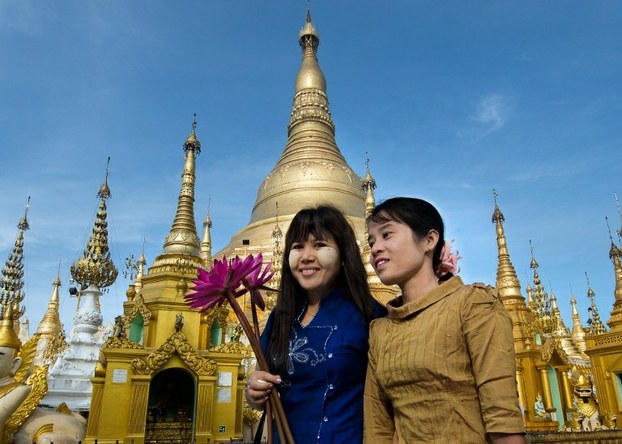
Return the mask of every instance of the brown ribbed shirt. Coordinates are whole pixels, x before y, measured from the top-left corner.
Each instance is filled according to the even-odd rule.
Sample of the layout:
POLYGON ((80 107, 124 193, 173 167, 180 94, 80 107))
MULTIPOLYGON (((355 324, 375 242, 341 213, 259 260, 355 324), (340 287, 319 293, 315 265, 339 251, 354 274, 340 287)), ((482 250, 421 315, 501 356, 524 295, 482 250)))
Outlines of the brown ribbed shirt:
POLYGON ((516 388, 516 369, 511 320, 494 290, 481 284, 464 285, 459 277, 453 277, 418 300, 402 306, 401 296, 388 304, 388 317, 374 320, 370 328, 369 360, 365 391, 365 444, 391 443, 395 429, 401 443, 486 443, 486 433, 523 433, 524 429, 516 388))

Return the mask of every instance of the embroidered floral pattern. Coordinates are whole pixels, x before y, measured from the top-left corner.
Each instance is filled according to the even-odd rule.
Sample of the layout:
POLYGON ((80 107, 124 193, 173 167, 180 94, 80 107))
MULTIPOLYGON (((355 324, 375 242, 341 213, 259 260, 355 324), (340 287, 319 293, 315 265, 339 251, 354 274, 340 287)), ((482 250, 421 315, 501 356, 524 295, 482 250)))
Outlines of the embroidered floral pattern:
POLYGON ((308 364, 313 367, 320 363, 325 361, 326 357, 325 353, 319 353, 311 347, 306 347, 309 341, 307 337, 298 337, 297 333, 294 329, 290 340, 289 353, 287 364, 287 371, 289 375, 293 375, 295 370, 294 366, 294 362, 301 364, 308 364))

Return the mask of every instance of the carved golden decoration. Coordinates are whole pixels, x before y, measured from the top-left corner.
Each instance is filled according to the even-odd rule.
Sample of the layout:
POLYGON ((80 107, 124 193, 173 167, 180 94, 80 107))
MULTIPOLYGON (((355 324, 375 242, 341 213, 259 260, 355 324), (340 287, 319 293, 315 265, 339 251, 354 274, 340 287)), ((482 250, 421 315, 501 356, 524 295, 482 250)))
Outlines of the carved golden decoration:
POLYGON ((116 348, 119 349, 144 349, 143 345, 125 338, 113 337, 109 337, 103 345, 102 349, 116 348))
POLYGON ((43 353, 43 357, 46 363, 54 363, 56 359, 63 351, 67 349, 68 345, 63 329, 61 327, 61 331, 48 338, 48 342, 46 347, 43 353))
POLYGON ((27 377, 29 372, 36 353, 37 345, 40 338, 40 334, 35 334, 32 338, 27 341, 21 348, 18 355, 22 358, 22 362, 20 366, 14 375, 14 379, 19 382, 24 382, 27 377))
POLYGON ((61 402, 58 407, 57 406, 56 412, 63 414, 73 415, 73 412, 68 406, 65 402, 61 402))
POLYGON ((53 424, 49 423, 45 424, 38 429, 34 434, 32 438, 33 443, 38 441, 39 438, 45 434, 52 433, 53 431, 53 424))
POLYGON ((24 401, 5 423, 5 430, 3 442, 9 442, 9 438, 11 434, 15 433, 37 406, 41 400, 47 393, 48 388, 47 383, 47 366, 41 367, 38 366, 34 368, 33 372, 27 380, 25 384, 32 386, 32 389, 24 401))
POLYGON ((261 418, 262 414, 262 412, 251 408, 250 406, 246 405, 245 405, 243 409, 243 419, 244 423, 250 426, 252 426, 258 422, 261 418))
POLYGON ((144 358, 138 358, 133 360, 131 365, 134 373, 141 375, 151 375, 164 364, 169 360, 173 353, 177 353, 184 362, 199 376, 211 376, 215 374, 218 365, 215 361, 199 356, 196 350, 190 345, 186 336, 181 332, 174 332, 160 348, 144 358))
POLYGON ((192 422, 188 420, 186 421, 164 422, 148 423, 145 430, 145 439, 144 441, 146 444, 166 442, 164 443, 186 444, 193 441, 192 436, 192 422))
POLYGON ((137 294, 133 300, 133 305, 130 311, 127 316, 124 316, 124 324, 127 330, 138 313, 142 316, 143 320, 143 325, 145 326, 149 325, 152 313, 147 307, 144 303, 144 300, 142 294, 137 294))
POLYGON ((248 355, 249 353, 248 347, 243 344, 239 342, 227 342, 229 343, 224 343, 213 347, 209 349, 210 352, 236 354, 248 355))
POLYGON ((571 366, 571 362, 570 362, 561 342, 558 338, 553 339, 549 339, 543 346, 541 357, 543 362, 547 363, 551 360, 554 351, 557 351, 560 358, 564 364, 564 365, 571 366))

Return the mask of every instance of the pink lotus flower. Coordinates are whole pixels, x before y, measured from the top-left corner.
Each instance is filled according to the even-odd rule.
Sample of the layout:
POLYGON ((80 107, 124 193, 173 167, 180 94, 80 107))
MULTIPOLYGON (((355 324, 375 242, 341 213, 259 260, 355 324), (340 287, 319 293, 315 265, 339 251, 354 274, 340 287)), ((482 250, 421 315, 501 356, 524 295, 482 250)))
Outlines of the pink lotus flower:
POLYGON ((189 307, 198 309, 203 312, 213 307, 223 305, 227 298, 227 293, 231 292, 237 297, 245 292, 239 293, 235 291, 241 286, 242 280, 255 271, 259 272, 262 264, 260 256, 256 259, 251 254, 242 260, 237 256, 229 263, 224 255, 222 260, 215 259, 212 268, 209 272, 202 269, 198 269, 198 276, 194 283, 194 292, 185 296, 189 307))
POLYGON ((451 251, 452 245, 450 241, 445 241, 445 242, 441 251, 440 262, 437 273, 436 273, 439 278, 448 273, 455 274, 459 272, 458 260, 462 258, 459 254, 459 250, 454 253, 451 251))
MULTIPOLYGON (((263 284, 267 283, 272 278, 275 272, 270 270, 271 268, 271 263, 268 263, 264 269, 262 270, 260 266, 252 270, 246 277, 242 279, 244 287, 248 289, 251 294, 251 302, 262 310, 265 310, 265 302, 259 290, 271 290, 263 284)), ((254 261, 261 265, 263 258, 260 252, 254 261)))

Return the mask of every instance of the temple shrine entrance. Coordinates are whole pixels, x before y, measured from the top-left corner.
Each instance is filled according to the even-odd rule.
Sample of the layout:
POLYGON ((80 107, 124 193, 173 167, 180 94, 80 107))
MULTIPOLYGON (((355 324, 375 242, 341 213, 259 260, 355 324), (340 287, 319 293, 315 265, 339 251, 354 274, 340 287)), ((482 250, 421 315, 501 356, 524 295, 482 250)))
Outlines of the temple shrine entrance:
POLYGON ((192 442, 193 435, 196 392, 194 379, 190 373, 179 367, 162 371, 153 377, 149 391, 148 409, 145 432, 145 443, 156 443, 160 442, 173 443, 187 443, 192 442))

